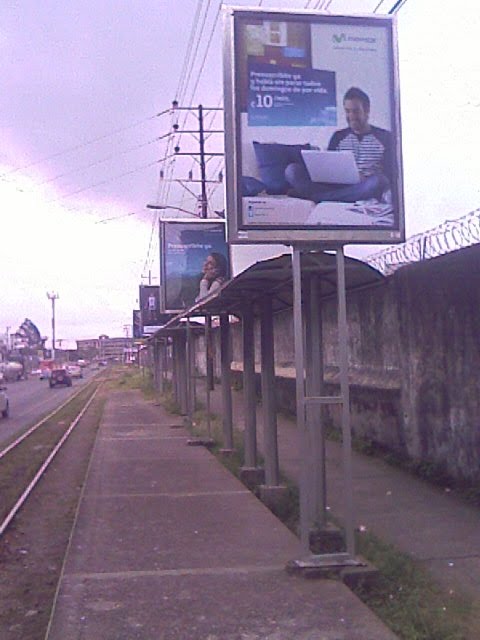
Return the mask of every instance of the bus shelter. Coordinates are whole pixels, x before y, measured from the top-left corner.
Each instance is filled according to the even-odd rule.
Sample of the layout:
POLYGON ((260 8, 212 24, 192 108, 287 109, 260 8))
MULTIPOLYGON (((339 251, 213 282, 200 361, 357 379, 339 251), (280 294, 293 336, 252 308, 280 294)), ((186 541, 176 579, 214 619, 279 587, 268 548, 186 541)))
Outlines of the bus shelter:
POLYGON ((295 329, 295 353, 297 400, 297 423, 302 464, 300 486, 300 524, 302 544, 308 556, 310 532, 314 526, 327 527, 325 456, 325 434, 322 419, 322 405, 339 404, 342 408, 343 460, 347 553, 311 558, 310 566, 326 566, 355 563, 351 460, 351 435, 350 431, 346 307, 346 293, 372 287, 384 281, 382 274, 363 262, 343 256, 343 251, 332 252, 303 250, 300 254, 297 275, 291 253, 256 263, 225 284, 216 292, 174 317, 151 338, 154 349, 154 367, 157 372, 166 368, 166 349, 171 348, 171 371, 174 394, 184 414, 190 417, 194 407, 193 352, 193 333, 204 332, 207 359, 206 408, 209 417, 211 383, 209 379, 208 354, 211 337, 211 322, 214 317, 219 319, 222 410, 223 451, 228 452, 233 449, 233 428, 231 378, 230 318, 235 315, 242 323, 242 345, 244 440, 244 459, 241 474, 247 484, 260 484, 261 498, 270 505, 282 496, 284 489, 280 483, 275 394, 275 365, 273 320, 276 313, 291 309, 296 316, 295 329), (337 313, 340 393, 332 396, 324 396, 322 305, 330 299, 337 299, 337 313), (259 468, 257 450, 255 361, 260 364, 264 466, 259 468), (254 322, 260 326, 260 353, 255 357, 254 322), (203 318, 203 324, 194 323, 195 318, 203 318), (299 273, 299 282, 293 282, 299 273))

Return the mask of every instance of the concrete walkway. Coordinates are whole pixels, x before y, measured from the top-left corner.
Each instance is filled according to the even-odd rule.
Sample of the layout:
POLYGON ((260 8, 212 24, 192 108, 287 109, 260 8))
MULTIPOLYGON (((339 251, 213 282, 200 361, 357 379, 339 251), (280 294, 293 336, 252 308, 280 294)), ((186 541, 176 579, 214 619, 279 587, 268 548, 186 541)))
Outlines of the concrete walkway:
MULTIPOLYGON (((353 452, 353 476, 356 525, 371 531, 383 540, 392 544, 422 563, 442 586, 448 590, 461 591, 480 602, 480 509, 466 505, 453 492, 435 487, 376 458, 353 452)), ((277 423, 280 467, 285 475, 298 484, 299 478, 299 451, 296 425, 293 420, 278 414, 277 423)), ((327 503, 333 514, 339 519, 343 519, 343 507, 342 488, 343 480, 341 443, 328 441, 326 448, 327 478, 327 503)), ((243 429, 243 398, 241 392, 233 392, 234 423, 236 428, 243 429)), ((213 412, 221 414, 221 401, 220 388, 218 385, 211 395, 211 407, 213 412)), ((257 407, 257 428, 260 452, 263 447, 261 406, 257 407)), ((205 386, 200 383, 198 387, 198 400, 205 402, 205 386)))
POLYGON ((307 580, 285 573, 285 562, 300 555, 298 540, 205 448, 187 446, 188 434, 180 427, 181 419, 167 415, 162 408, 143 400, 139 392, 112 392, 103 416, 48 632, 47 640, 395 640, 395 636, 342 582, 331 580, 307 580))

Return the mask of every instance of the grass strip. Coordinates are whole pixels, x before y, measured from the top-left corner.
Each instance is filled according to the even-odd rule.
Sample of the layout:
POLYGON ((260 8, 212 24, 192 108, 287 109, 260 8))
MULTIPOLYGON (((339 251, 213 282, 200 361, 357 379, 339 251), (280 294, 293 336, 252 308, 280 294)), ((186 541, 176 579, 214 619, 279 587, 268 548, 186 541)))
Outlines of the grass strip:
MULTIPOLYGON (((453 591, 447 592, 438 586, 428 572, 418 563, 393 545, 386 543, 370 532, 356 531, 357 552, 378 568, 379 574, 376 580, 355 588, 356 595, 403 640, 478 640, 480 636, 480 624, 476 621, 472 602, 464 596, 453 591)), ((234 453, 226 457, 220 453, 223 434, 219 417, 211 413, 210 418, 212 437, 216 443, 212 451, 226 468, 238 477, 243 463, 243 438, 239 431, 234 431, 234 453)), ((287 488, 285 499, 272 512, 298 536, 299 530, 299 491, 297 486, 282 474, 282 482, 287 488)), ((206 414, 204 410, 194 412, 192 427, 192 436, 206 437, 206 414)), ((312 548, 314 553, 328 553, 333 549, 312 548)))

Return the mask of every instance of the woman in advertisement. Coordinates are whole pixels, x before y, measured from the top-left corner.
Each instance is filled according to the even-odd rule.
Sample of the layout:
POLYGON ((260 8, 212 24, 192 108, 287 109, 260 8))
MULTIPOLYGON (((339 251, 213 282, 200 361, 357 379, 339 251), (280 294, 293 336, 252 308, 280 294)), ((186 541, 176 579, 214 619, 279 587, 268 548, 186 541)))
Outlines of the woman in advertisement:
POLYGON ((220 287, 227 281, 228 265, 225 256, 217 252, 211 252, 207 257, 203 265, 202 272, 202 278, 200 282, 198 294, 194 300, 198 301, 204 297, 220 289, 220 287))

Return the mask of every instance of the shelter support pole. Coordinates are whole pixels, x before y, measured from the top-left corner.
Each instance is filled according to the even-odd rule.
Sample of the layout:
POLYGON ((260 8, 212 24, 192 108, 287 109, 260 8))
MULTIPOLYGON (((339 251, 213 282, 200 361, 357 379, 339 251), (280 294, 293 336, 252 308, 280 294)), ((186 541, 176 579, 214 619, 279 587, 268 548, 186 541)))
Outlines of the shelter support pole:
POLYGON ((244 465, 240 471, 241 480, 248 486, 252 488, 265 482, 265 471, 257 466, 257 436, 256 403, 255 364, 254 319, 254 314, 251 307, 246 307, 242 313, 243 362, 243 393, 244 415, 244 444, 245 452, 244 465))
POLYGON ((191 425, 193 421, 194 403, 194 390, 193 388, 194 384, 193 377, 192 356, 193 344, 190 318, 187 318, 186 339, 186 352, 185 356, 186 374, 186 400, 187 416, 189 424, 191 425))
POLYGON ((245 448, 245 466, 251 468, 255 468, 257 464, 256 420, 255 376, 254 318, 252 308, 244 310, 242 315, 243 343, 243 380, 244 414, 245 423, 244 426, 245 448))
POLYGON ((158 389, 158 373, 157 369, 158 359, 158 348, 157 339, 153 338, 152 350, 153 356, 152 361, 152 365, 153 383, 155 391, 159 390, 158 389))
POLYGON ((261 301, 260 329, 261 333, 260 339, 261 345, 261 379, 262 401, 263 435, 265 462, 265 483, 266 487, 279 485, 279 468, 277 434, 277 423, 275 393, 274 346, 272 298, 268 296, 261 301))
POLYGON ((177 360, 177 369, 176 374, 178 388, 180 411, 182 415, 188 415, 187 376, 187 362, 186 335, 182 330, 178 336, 176 342, 177 351, 178 355, 177 360))
POLYGON ((178 363, 179 357, 178 336, 174 336, 172 339, 172 386, 175 403, 180 407, 180 394, 179 371, 179 365, 178 363))
POLYGON ((310 551, 310 511, 311 500, 309 494, 309 476, 306 462, 309 456, 308 445, 308 435, 306 430, 305 399, 305 354, 303 332, 302 301, 301 252, 300 248, 294 246, 292 256, 293 290, 293 299, 294 338, 295 354, 296 382, 296 403, 297 425, 299 440, 300 468, 300 535, 302 547, 305 553, 310 551))
POLYGON ((209 343, 210 349, 207 349, 206 364, 207 386, 210 392, 214 390, 214 362, 212 342, 212 332, 211 334, 212 326, 212 318, 209 314, 206 319, 206 322, 208 326, 208 334, 210 337, 210 341, 209 343))
POLYGON ((164 393, 166 385, 167 377, 167 369, 168 365, 167 352, 167 342, 165 339, 160 342, 160 350, 161 370, 160 389, 160 393, 164 393))
POLYGON ((155 344, 156 349, 155 350, 155 386, 157 393, 161 393, 163 390, 163 341, 160 339, 156 339, 155 344))
MULTIPOLYGON (((310 475, 309 482, 312 488, 311 497, 312 502, 309 506, 310 519, 321 529, 326 526, 326 485, 325 438, 323 420, 324 411, 321 405, 313 403, 306 406, 307 430, 310 444, 309 449, 310 453, 309 468, 310 475)), ((307 361, 306 390, 308 396, 322 396, 324 385, 323 357, 322 322, 321 314, 320 291, 321 282, 318 277, 312 276, 309 281, 309 299, 306 329, 306 347, 307 361)))
POLYGON ((224 447, 223 449, 225 453, 233 451, 234 447, 233 442, 233 427, 232 404, 231 377, 231 360, 230 337, 230 327, 228 314, 223 313, 220 317, 220 332, 221 354, 221 382, 223 418, 223 431, 224 447))
POLYGON ((340 381, 342 404, 342 432, 343 440, 342 444, 344 483, 345 517, 345 527, 347 552, 352 558, 355 554, 354 520, 353 497, 352 458, 350 412, 348 370, 348 331, 346 309, 345 261, 343 247, 337 249, 336 257, 337 263, 338 314, 339 357, 340 381))
POLYGON ((206 403, 207 425, 207 433, 209 440, 211 437, 211 387, 209 377, 209 362, 211 359, 212 346, 211 341, 211 316, 208 315, 205 320, 205 343, 206 365, 206 403))

